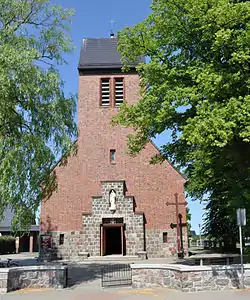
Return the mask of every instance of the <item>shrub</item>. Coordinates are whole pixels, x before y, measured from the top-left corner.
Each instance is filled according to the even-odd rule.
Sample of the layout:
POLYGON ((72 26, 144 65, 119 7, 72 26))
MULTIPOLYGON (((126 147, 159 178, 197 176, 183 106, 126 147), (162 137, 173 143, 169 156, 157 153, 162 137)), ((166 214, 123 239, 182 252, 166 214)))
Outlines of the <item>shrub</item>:
POLYGON ((0 254, 15 253, 15 237, 11 236, 0 236, 0 254))

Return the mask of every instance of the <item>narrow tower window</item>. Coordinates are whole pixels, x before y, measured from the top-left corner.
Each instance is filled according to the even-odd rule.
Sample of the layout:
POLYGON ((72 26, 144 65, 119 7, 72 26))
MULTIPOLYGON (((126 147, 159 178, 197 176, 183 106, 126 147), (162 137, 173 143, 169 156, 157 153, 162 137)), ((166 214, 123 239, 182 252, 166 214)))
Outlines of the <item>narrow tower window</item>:
POLYGON ((59 239, 59 245, 63 245, 64 243, 64 234, 60 234, 59 239))
POLYGON ((167 243, 168 241, 168 233, 167 232, 163 232, 163 243, 167 243))
POLYGON ((111 163, 115 163, 115 150, 110 150, 110 161, 111 163))
POLYGON ((123 78, 116 78, 115 81, 115 106, 118 106, 123 103, 124 99, 124 82, 123 78))
POLYGON ((101 106, 109 106, 110 104, 110 80, 109 78, 107 79, 101 79, 101 106))

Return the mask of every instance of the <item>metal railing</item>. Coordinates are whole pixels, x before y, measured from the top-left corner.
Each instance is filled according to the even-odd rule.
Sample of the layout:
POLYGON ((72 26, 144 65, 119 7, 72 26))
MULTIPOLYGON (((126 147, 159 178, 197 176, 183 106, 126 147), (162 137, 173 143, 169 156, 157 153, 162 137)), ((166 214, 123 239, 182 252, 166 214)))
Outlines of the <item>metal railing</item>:
MULTIPOLYGON (((186 260, 185 264, 192 265, 230 265, 241 264, 241 260, 240 255, 234 255, 236 256, 229 255, 225 255, 222 257, 215 257, 207 256, 206 258, 205 254, 203 257, 195 257, 195 254, 194 256, 187 259, 186 260)), ((244 255, 243 258, 243 263, 246 264, 250 264, 250 255, 244 255)))
POLYGON ((128 286, 132 285, 132 272, 131 268, 129 264, 111 264, 113 265, 108 265, 103 268, 102 271, 102 276, 101 280, 102 284, 102 287, 107 287, 124 286, 128 286))

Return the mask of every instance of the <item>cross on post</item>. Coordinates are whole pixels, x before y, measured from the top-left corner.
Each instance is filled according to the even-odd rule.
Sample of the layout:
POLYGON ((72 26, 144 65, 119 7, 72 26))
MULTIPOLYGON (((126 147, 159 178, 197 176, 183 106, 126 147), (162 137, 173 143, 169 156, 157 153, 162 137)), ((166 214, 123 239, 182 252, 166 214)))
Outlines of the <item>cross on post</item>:
POLYGON ((178 200, 178 193, 176 193, 174 194, 175 198, 175 202, 166 202, 166 205, 175 205, 176 211, 176 218, 177 236, 177 245, 178 253, 182 255, 182 257, 184 252, 183 245, 182 227, 184 225, 182 222, 182 216, 183 215, 179 214, 179 205, 185 205, 185 207, 188 203, 186 201, 182 203, 179 203, 178 200))

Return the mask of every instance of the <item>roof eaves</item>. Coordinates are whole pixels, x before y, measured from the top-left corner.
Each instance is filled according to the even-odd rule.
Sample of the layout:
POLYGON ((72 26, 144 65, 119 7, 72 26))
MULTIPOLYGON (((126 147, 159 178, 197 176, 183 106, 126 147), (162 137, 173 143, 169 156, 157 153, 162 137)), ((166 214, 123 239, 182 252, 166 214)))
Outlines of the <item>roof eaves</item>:
MULTIPOLYGON (((53 172, 55 168, 59 165, 62 160, 64 156, 61 156, 60 158, 54 165, 51 169, 50 172, 53 172)), ((78 142, 78 138, 71 144, 73 145, 77 143, 78 142)))
POLYGON ((79 69, 84 68, 82 69, 87 68, 99 68, 116 67, 122 68, 122 64, 120 63, 95 63, 91 64, 80 64, 78 67, 79 69))
MULTIPOLYGON (((188 179, 172 164, 168 159, 164 160, 167 161, 177 173, 179 173, 180 176, 185 180, 185 184, 188 183, 188 179)), ((150 142, 159 152, 160 154, 161 152, 161 151, 151 139, 150 142)))

